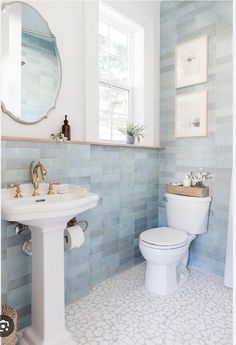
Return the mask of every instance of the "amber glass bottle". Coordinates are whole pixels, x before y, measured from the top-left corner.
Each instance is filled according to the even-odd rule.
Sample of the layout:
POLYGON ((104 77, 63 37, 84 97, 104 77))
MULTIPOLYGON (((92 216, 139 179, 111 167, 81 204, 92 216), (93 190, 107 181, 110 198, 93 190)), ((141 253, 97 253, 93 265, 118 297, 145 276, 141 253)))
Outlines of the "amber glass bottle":
POLYGON ((68 125, 67 115, 65 115, 65 118, 64 123, 62 127, 62 132, 67 139, 70 140, 71 140, 71 129, 69 123, 68 125))

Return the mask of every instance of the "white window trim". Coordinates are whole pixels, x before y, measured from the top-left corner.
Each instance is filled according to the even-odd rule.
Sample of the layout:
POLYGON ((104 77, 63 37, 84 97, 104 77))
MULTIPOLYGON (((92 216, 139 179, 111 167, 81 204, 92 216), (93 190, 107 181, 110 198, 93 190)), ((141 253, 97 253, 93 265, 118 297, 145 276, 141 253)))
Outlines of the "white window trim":
MULTIPOLYGON (((112 10, 105 5, 100 5, 100 14, 99 23, 101 22, 109 27, 114 29, 122 33, 127 36, 128 52, 128 83, 121 83, 117 81, 112 79, 100 78, 99 81, 99 85, 102 84, 112 88, 116 88, 124 90, 128 92, 128 120, 132 120, 132 103, 133 105, 132 96, 132 77, 133 73, 132 72, 132 68, 130 68, 131 60, 131 37, 130 28, 127 28, 126 24, 123 19, 121 15, 118 15, 112 10), (119 20, 119 25, 118 23, 119 20)), ((123 140, 116 140, 112 138, 112 132, 111 134, 111 139, 107 140, 103 138, 100 138, 101 140, 108 141, 124 143, 125 141, 125 136, 123 140)), ((112 128, 112 121, 111 123, 111 130, 112 128)), ((109 41, 109 35, 108 38, 109 41)), ((109 55, 109 50, 108 53, 109 55)), ((99 111, 100 113, 100 108, 99 111)), ((111 114, 111 109, 110 112, 111 114)))
POLYGON ((119 88, 130 91, 131 89, 130 85, 128 84, 123 84, 118 82, 111 79, 100 78, 99 81, 99 82, 107 85, 107 86, 111 85, 111 86, 119 88))
POLYGON ((84 74, 84 88, 85 92, 84 111, 84 137, 85 141, 99 141, 99 99, 98 88, 97 83, 99 79, 99 66, 93 61, 98 61, 99 57, 98 38, 99 27, 98 29, 99 10, 97 1, 85 1, 84 6, 84 74))
POLYGON ((128 17, 124 14, 118 11, 113 7, 112 7, 104 2, 100 2, 99 5, 99 20, 104 21, 109 25, 122 32, 127 35, 131 34, 136 31, 137 31, 142 28, 142 27, 130 18, 128 17))
POLYGON ((99 82, 126 90, 129 92, 129 100, 128 119, 131 121, 136 121, 144 125, 144 95, 143 62, 143 57, 140 56, 139 64, 137 65, 135 62, 135 58, 140 52, 140 48, 135 42, 135 38, 137 42, 142 40, 142 49, 144 49, 144 45, 143 30, 142 26, 136 23, 131 19, 120 13, 116 10, 108 5, 100 2, 99 9, 99 20, 105 24, 123 33, 128 36, 129 61, 128 62, 129 69, 128 74, 128 84, 122 84, 116 81, 112 80, 107 80, 103 78, 99 78, 99 82), (131 69, 130 66, 134 66, 131 69))
POLYGON ((146 127, 145 132, 145 137, 142 143, 148 145, 159 145, 159 70, 160 66, 159 55, 159 44, 160 40, 159 35, 160 13, 160 3, 153 1, 148 2, 146 3, 154 3, 149 5, 147 11, 145 1, 138 2, 126 1, 117 1, 103 0, 104 2, 109 4, 120 13, 130 18, 140 25, 143 29, 144 42, 143 81, 144 88, 143 92, 144 96, 143 108, 144 110, 142 115, 135 112, 135 120, 141 123, 143 119, 146 127))
MULTIPOLYGON (((144 123, 146 127, 145 132, 146 136, 142 143, 148 145, 159 145, 159 68, 160 64, 159 57, 159 5, 157 5, 157 11, 153 15, 149 15, 142 10, 142 6, 137 6, 130 1, 119 1, 111 2, 108 0, 103 0, 104 3, 108 3, 114 10, 129 18, 139 24, 144 30, 143 34, 144 38, 144 71, 143 75, 144 85, 144 123)), ((85 71, 84 75, 85 95, 84 111, 85 127, 85 140, 90 141, 99 141, 98 87, 97 86, 99 81, 98 64, 93 63, 98 57, 98 31, 99 11, 97 1, 86 1, 84 4, 85 11, 84 22, 85 33, 84 40, 84 57, 85 71)))

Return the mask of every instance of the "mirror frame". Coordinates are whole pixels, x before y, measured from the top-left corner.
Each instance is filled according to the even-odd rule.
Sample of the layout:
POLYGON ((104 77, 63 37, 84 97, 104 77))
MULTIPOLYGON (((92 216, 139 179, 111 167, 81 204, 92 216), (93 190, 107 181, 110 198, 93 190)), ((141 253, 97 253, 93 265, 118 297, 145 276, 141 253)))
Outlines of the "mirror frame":
POLYGON ((1 5, 1 13, 8 6, 16 4, 24 4, 29 6, 33 8, 47 25, 48 27, 49 32, 54 40, 55 42, 55 49, 56 55, 58 59, 59 69, 60 72, 59 83, 58 89, 54 100, 54 104, 47 110, 47 112, 40 117, 39 120, 32 122, 27 122, 16 117, 12 112, 7 109, 3 101, 1 99, 1 107, 3 112, 11 117, 11 118, 19 123, 27 125, 32 125, 38 123, 44 119, 48 118, 49 113, 54 109, 56 108, 56 105, 61 87, 62 81, 62 65, 60 56, 57 44, 56 36, 52 33, 51 29, 50 29, 48 21, 46 21, 38 10, 30 4, 23 1, 13 1, 9 2, 3 2, 1 5))

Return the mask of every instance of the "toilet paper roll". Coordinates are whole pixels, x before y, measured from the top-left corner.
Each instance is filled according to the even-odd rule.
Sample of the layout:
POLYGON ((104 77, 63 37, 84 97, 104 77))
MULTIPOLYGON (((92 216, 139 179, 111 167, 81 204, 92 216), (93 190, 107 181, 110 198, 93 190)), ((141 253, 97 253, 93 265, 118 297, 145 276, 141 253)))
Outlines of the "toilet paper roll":
POLYGON ((65 250, 70 250, 74 248, 79 248, 84 242, 84 234, 82 228, 78 225, 71 227, 65 229, 64 234, 64 246, 65 250))

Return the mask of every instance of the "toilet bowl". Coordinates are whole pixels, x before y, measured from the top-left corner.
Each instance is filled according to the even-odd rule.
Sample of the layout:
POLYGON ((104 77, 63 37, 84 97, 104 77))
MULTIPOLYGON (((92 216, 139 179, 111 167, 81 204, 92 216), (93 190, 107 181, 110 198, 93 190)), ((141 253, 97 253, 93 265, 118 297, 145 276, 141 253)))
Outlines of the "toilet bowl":
POLYGON ((175 195, 165 193, 167 220, 169 227, 152 228, 141 233, 139 239, 139 247, 142 254, 146 261, 145 285, 146 289, 153 293, 161 295, 167 295, 174 292, 179 289, 188 278, 187 261, 188 263, 189 248, 191 241, 195 238, 197 234, 204 233, 207 229, 208 215, 211 198, 198 198, 175 195))
POLYGON ((188 259, 188 249, 191 242, 195 235, 189 235, 179 230, 166 227, 161 228, 156 228, 145 231, 140 235, 139 244, 140 250, 147 263, 146 266, 146 270, 145 285, 146 289, 154 293, 162 295, 166 295, 175 291, 182 285, 187 278, 188 273, 186 266, 188 259), (162 237, 166 237, 167 233, 169 236, 169 242, 165 240, 165 244, 161 243, 162 237), (179 240, 182 236, 183 241, 179 240))

